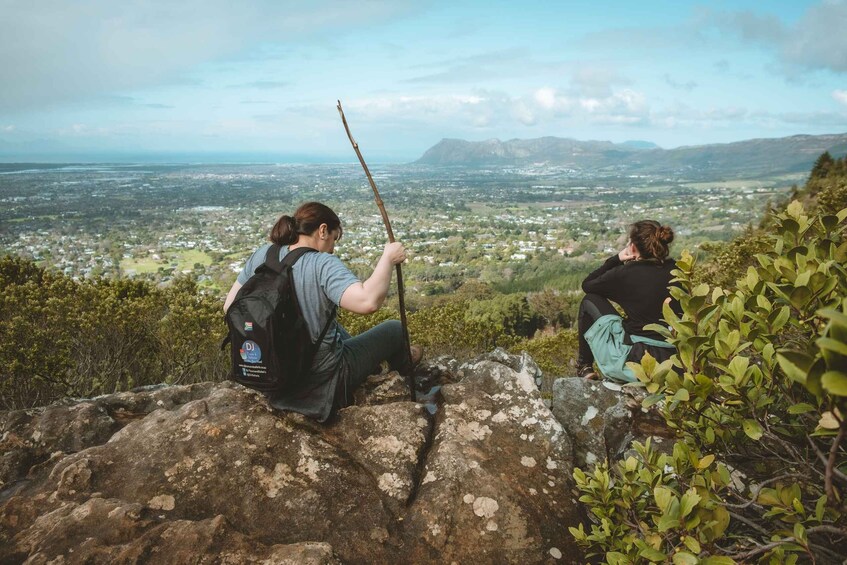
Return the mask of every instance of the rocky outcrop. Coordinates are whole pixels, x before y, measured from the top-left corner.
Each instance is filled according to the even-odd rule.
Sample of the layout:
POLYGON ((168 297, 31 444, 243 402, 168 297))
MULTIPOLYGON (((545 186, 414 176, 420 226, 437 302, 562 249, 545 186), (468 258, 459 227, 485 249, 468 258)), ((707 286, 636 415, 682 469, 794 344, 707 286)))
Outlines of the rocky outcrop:
POLYGON ((643 390, 604 381, 595 381, 572 377, 554 380, 551 410, 573 441, 573 465, 587 470, 605 459, 614 460, 620 458, 634 440, 643 442, 649 437, 655 446, 672 443, 673 434, 667 427, 663 418, 656 409, 642 409, 643 390))
POLYGON ((341 411, 333 423, 321 426, 299 415, 274 412, 259 394, 229 383, 169 387, 108 396, 39 409, 0 414, 0 562, 56 563, 215 563, 454 562, 508 563, 579 562, 582 558, 566 528, 581 521, 571 482, 571 444, 568 435, 541 400, 528 361, 519 357, 498 358, 496 354, 462 365, 431 366, 428 375, 441 386, 419 403, 410 402, 402 378, 392 373, 373 377, 357 397, 357 405, 341 411))

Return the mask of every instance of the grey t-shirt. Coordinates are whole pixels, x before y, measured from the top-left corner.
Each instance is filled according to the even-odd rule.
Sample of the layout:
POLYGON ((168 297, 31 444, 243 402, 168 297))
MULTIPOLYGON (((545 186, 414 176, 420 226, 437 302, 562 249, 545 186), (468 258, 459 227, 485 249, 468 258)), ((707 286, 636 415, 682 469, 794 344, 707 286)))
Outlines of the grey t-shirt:
MULTIPOLYGON (((304 253, 292 268, 295 289, 302 312, 311 333, 313 341, 317 340, 321 332, 346 289, 360 280, 336 257, 327 253, 304 253)), ((343 369, 342 358, 343 347, 339 324, 333 317, 313 362, 309 375, 290 389, 269 395, 269 403, 279 410, 292 410, 325 421, 331 414, 340 375, 343 369)), ((246 283, 264 261, 271 244, 265 244, 254 252, 236 279, 241 284, 246 283)), ((288 252, 288 246, 283 246, 280 252, 280 261, 288 252)))

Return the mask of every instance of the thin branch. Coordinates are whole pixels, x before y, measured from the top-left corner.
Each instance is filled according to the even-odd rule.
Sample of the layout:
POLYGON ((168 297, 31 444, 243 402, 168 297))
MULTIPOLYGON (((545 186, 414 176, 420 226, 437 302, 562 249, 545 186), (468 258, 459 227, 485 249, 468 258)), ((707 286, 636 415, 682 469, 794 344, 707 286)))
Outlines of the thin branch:
POLYGON ((843 538, 847 538, 847 529, 844 529, 829 525, 820 525, 808 529, 807 532, 809 534, 826 533, 836 535, 843 538))
POLYGON ((788 537, 758 547, 745 553, 727 555, 731 558, 742 563, 757 555, 761 554, 787 543, 792 543, 797 540, 793 537, 788 537))
POLYGON ((840 424, 838 433, 831 447, 828 460, 826 463, 825 480, 825 491, 829 500, 836 501, 836 493, 833 484, 833 477, 835 469, 836 458, 842 441, 847 433, 847 420, 843 420, 840 424))
POLYGON ((771 534, 766 529, 752 521, 738 514, 733 512, 729 512, 730 516, 734 519, 739 521, 745 524, 755 530, 761 534, 766 535, 771 534))
POLYGON ((770 484, 784 479, 793 478, 804 478, 804 476, 794 473, 788 473, 767 480, 757 484, 754 489, 751 489, 751 497, 753 498, 742 504, 733 504, 725 503, 724 505, 728 508, 739 509, 743 509, 748 507, 755 503, 762 488, 770 484))
MULTIPOLYGON (((806 437, 809 443, 815 452, 822 463, 826 466, 829 464, 829 460, 827 456, 820 450, 814 442, 812 438, 807 434, 806 437)), ((847 476, 835 467, 833 467, 832 472, 833 476, 838 478, 847 483, 847 476)))
MULTIPOLYGON (((771 550, 781 545, 791 543, 799 543, 805 547, 809 553, 809 547, 792 536, 791 536, 763 545, 745 553, 727 555, 736 561, 745 562, 752 557, 771 550)), ((806 529, 807 535, 822 533, 829 533, 843 537, 847 537, 847 531, 827 525, 822 525, 806 529)), ((829 550, 815 545, 815 549, 829 554, 829 550)), ((732 517, 738 518, 736 515, 731 513, 732 517)), ((746 520, 741 520, 750 525, 746 520)))

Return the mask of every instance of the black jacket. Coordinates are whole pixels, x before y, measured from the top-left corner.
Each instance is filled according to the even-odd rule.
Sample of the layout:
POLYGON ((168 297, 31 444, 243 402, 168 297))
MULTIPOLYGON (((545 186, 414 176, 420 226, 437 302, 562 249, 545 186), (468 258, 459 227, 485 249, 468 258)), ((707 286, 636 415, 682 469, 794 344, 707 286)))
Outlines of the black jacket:
MULTIPOLYGON (((605 261, 603 265, 586 277, 582 284, 583 291, 587 294, 596 294, 620 305, 625 312, 624 327, 628 335, 634 334, 657 339, 663 339, 657 333, 643 330, 644 326, 655 323, 662 323, 663 315, 663 303, 670 295, 668 290, 672 279, 671 271, 675 269, 675 260, 668 258, 661 263, 651 260, 634 260, 623 263, 616 254, 605 261)), ((671 306, 679 313, 679 304, 672 300, 671 306)))

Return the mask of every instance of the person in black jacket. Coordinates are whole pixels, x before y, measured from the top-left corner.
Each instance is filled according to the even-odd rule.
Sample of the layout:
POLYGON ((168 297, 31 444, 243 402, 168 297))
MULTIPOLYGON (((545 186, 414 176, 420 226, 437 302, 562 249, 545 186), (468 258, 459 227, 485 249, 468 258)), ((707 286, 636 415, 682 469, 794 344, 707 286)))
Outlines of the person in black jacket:
MULTIPOLYGON (((603 265, 591 273, 581 284, 586 295, 580 305, 578 320, 579 338, 578 377, 599 378, 593 367, 596 358, 602 356, 607 361, 609 356, 623 368, 625 361, 640 361, 646 351, 659 361, 669 358, 676 350, 663 341, 661 334, 644 329, 647 325, 662 322, 664 303, 670 301, 669 286, 673 277, 671 273, 675 266, 675 261, 669 257, 669 245, 674 239, 674 230, 653 220, 644 220, 635 223, 630 227, 628 243, 620 252, 607 259, 603 265), (601 326, 608 322, 619 324, 617 336, 607 332, 603 333, 601 326), (609 301, 617 303, 625 313, 621 332, 619 314, 609 301), (626 358, 615 359, 615 355, 626 358)), ((678 304, 672 300, 672 307, 678 310, 678 304)))

